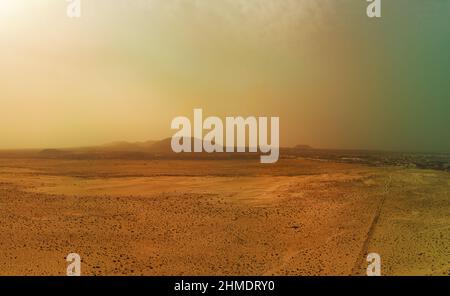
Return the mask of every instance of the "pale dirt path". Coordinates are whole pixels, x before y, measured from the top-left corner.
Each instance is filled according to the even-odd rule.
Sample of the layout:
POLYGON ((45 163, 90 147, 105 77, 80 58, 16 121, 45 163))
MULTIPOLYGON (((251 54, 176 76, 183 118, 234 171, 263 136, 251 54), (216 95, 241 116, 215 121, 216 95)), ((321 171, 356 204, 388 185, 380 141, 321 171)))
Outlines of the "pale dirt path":
POLYGON ((389 195, 392 181, 392 175, 389 175, 388 179, 387 179, 382 193, 381 194, 381 198, 379 198, 379 203, 373 216, 372 223, 371 221, 370 226, 358 257, 355 263, 352 273, 354 275, 358 275, 365 274, 361 272, 365 268, 367 264, 365 259, 369 253, 368 251, 370 242, 374 234, 375 228, 376 227, 385 203, 385 202, 389 195))
POLYGON ((368 244, 367 252, 375 252, 380 254, 382 261, 382 274, 387 275, 450 275, 450 196, 449 192, 450 186, 450 173, 437 171, 412 169, 406 170, 397 169, 392 171, 392 181, 390 185, 390 189, 368 244))

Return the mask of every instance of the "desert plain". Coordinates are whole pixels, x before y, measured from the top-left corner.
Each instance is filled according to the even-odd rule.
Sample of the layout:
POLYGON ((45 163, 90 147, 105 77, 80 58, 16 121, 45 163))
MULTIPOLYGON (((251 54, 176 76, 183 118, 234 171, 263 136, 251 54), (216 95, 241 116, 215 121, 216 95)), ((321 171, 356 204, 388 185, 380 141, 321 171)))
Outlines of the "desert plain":
POLYGON ((372 251, 381 255, 383 275, 450 275, 450 173, 446 171, 390 166, 377 166, 298 157, 283 159, 272 165, 262 165, 253 159, 204 160, 180 159, 63 159, 5 157, 0 159, 0 275, 66 275, 66 255, 75 252, 82 257, 82 275, 364 275, 367 267, 366 255, 372 251))

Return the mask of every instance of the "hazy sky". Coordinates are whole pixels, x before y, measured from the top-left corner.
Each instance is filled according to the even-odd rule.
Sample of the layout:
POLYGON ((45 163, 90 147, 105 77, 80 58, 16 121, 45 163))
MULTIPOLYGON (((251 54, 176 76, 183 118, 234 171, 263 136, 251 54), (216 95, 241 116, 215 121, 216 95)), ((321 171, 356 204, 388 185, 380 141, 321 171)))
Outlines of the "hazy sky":
POLYGON ((306 144, 328 148, 361 148, 399 150, 450 151, 450 1, 383 0, 382 19, 369 19, 365 12, 367 1, 352 0, 82 0, 82 18, 70 19, 65 15, 66 0, 0 0, 0 148, 61 147, 100 144, 118 140, 139 141, 169 137, 175 132, 170 130, 171 119, 179 115, 192 116, 192 108, 203 108, 205 115, 230 116, 280 116, 280 138, 282 145, 306 144))

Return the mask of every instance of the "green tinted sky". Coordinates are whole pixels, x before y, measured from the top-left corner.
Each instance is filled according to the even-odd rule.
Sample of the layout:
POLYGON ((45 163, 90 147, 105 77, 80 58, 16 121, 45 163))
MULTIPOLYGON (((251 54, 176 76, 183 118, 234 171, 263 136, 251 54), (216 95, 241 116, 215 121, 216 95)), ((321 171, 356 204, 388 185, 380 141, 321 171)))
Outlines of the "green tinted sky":
POLYGON ((24 0, 0 0, 0 133, 2 137, 0 148, 76 146, 98 144, 118 140, 133 141, 164 138, 171 135, 170 122, 174 116, 190 115, 195 107, 203 108, 206 115, 267 115, 280 116, 282 145, 292 145, 302 143, 318 147, 437 151, 450 151, 450 57, 450 1, 383 0, 382 19, 368 19, 365 13, 367 2, 360 0, 212 0, 182 1, 160 0, 146 1, 98 0, 82 1, 82 19, 68 19, 65 14, 66 1, 24 0))

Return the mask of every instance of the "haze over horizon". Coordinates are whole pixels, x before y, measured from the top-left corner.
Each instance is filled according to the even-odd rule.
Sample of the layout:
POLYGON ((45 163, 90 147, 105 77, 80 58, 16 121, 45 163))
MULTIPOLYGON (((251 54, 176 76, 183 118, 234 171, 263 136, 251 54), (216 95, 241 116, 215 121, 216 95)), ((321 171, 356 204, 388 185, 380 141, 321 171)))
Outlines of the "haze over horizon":
MULTIPOLYGON (((0 151, 9 151, 32 150, 40 150, 44 151, 49 150, 69 150, 73 149, 73 150, 89 148, 93 148, 97 149, 102 147, 106 149, 110 147, 114 148, 114 151, 122 151, 126 152, 128 150, 134 151, 131 147, 135 146, 137 149, 136 151, 143 151, 142 145, 147 144, 149 148, 154 144, 158 145, 158 144, 170 139, 172 137, 167 137, 162 139, 156 140, 151 139, 147 140, 127 141, 121 140, 113 141, 105 143, 92 143, 88 145, 68 146, 52 146, 38 147, 4 148, 0 148, 0 151), (126 147, 121 150, 121 146, 126 147)), ((299 143, 292 145, 280 145, 279 149, 280 148, 295 148, 298 146, 309 149, 318 150, 333 150, 337 151, 341 150, 356 151, 373 151, 416 153, 450 154, 450 152, 446 151, 435 151, 401 150, 378 149, 362 148, 351 148, 329 147, 319 147, 310 145, 307 143, 299 143)), ((248 149, 248 146, 245 147, 248 149)))
POLYGON ((431 2, 424 8, 419 0, 383 1, 383 18, 376 20, 366 18, 366 1, 292 0, 191 0, 115 1, 97 0, 83 1, 81 19, 70 19, 65 15, 67 2, 42 0, 0 0, 0 86, 0 149, 49 148, 67 148, 99 145, 116 141, 129 142, 164 139, 175 134, 170 128, 171 120, 177 116, 192 117, 193 108, 202 108, 207 116, 279 116, 281 147, 305 144, 320 148, 362 149, 404 151, 450 152, 450 87, 448 83, 450 64, 450 1, 431 2))

